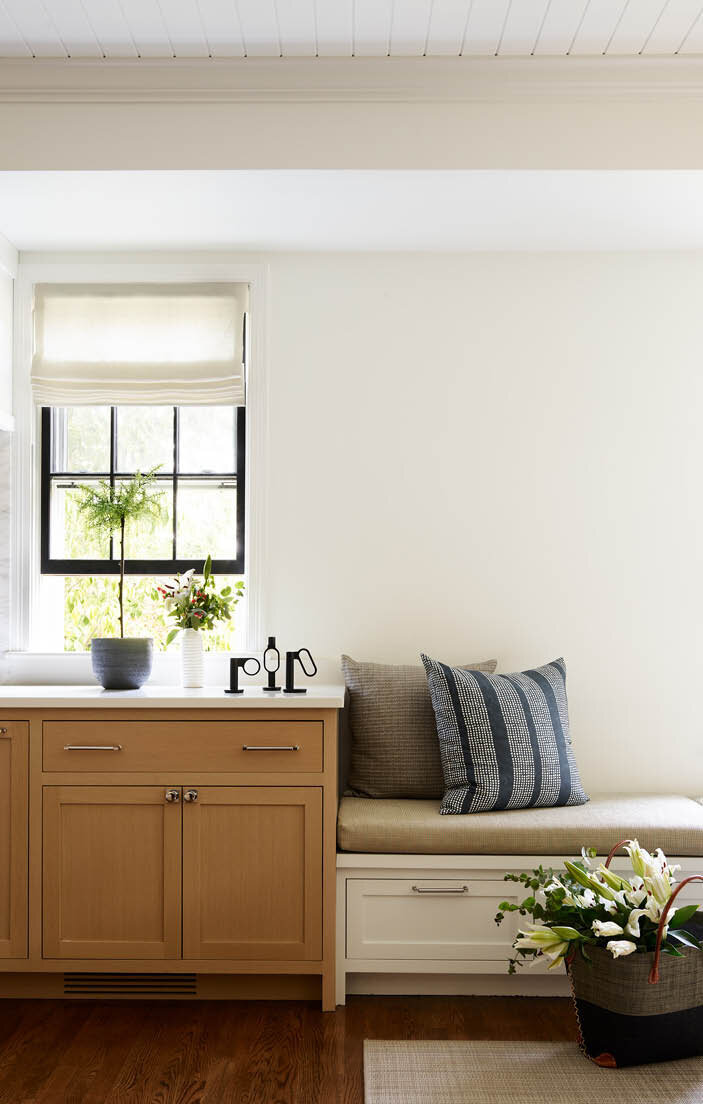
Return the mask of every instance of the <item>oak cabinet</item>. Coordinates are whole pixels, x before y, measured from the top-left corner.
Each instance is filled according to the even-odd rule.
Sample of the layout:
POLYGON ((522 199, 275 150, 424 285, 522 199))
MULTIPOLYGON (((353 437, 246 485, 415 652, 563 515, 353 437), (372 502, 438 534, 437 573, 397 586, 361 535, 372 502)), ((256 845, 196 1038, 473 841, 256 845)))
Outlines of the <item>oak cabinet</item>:
POLYGON ((175 959, 262 960, 313 960, 321 958, 322 906, 322 790, 314 787, 109 786, 45 786, 44 791, 43 907, 43 952, 45 958, 80 959, 175 959))
POLYGON ((289 721, 267 720, 194 721, 186 725, 178 721, 135 721, 131 720, 87 721, 71 719, 46 722, 43 726, 43 768, 46 772, 119 773, 167 771, 182 779, 190 773, 204 769, 209 771, 255 773, 275 771, 294 773, 323 770, 323 722, 313 720, 289 721))
POLYGON ((27 958, 28 949, 27 929, 28 831, 28 725, 25 721, 0 721, 0 959, 27 958))
POLYGON ((343 700, 342 687, 314 689, 303 699, 269 699, 255 686, 233 700, 208 688, 191 701, 173 688, 154 688, 142 698, 107 694, 97 688, 22 689, 24 714, 0 703, 0 997, 123 994, 170 996, 176 976, 190 998, 320 995, 323 1009, 334 1008, 335 958, 334 944, 338 710, 343 700))
POLYGON ((86 959, 173 959, 180 955, 181 848, 181 803, 167 800, 162 786, 78 786, 49 786, 44 788, 43 896, 43 952, 45 958, 86 959))
POLYGON ((315 787, 273 787, 202 787, 184 791, 184 796, 194 795, 183 807, 183 923, 184 957, 191 959, 255 959, 266 961, 321 958, 322 904, 322 865, 320 861, 322 833, 322 790, 315 787))

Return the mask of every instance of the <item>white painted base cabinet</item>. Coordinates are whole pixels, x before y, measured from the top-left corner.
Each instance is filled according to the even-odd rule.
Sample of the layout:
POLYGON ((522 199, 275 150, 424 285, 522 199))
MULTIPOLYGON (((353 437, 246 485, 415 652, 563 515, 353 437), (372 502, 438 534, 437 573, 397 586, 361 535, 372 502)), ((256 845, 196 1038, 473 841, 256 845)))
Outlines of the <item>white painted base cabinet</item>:
MULTIPOLYGON (((337 857, 337 1004, 344 1004, 351 981, 356 992, 425 992, 540 993, 568 991, 562 969, 548 972, 545 963, 522 971, 517 978, 508 977, 507 966, 517 928, 526 921, 518 913, 508 914, 500 927, 494 921, 501 901, 517 902, 528 895, 523 886, 504 880, 505 871, 531 870, 539 865, 561 867, 561 858, 552 856, 437 856, 381 855, 340 853, 337 857)), ((703 858, 675 859, 682 867, 680 877, 703 870, 703 858)), ((687 902, 702 899, 696 885, 681 893, 687 902)), ((615 860, 613 868, 627 870, 626 860, 615 860)))

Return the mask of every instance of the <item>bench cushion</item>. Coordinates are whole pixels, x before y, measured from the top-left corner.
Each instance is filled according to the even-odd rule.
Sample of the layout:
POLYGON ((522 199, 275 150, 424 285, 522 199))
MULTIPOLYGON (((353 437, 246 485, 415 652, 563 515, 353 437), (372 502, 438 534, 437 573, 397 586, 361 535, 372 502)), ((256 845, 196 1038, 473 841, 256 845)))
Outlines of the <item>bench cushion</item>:
POLYGON ((690 798, 677 795, 608 795, 593 798, 583 806, 489 812, 440 817, 438 800, 341 798, 338 819, 338 844, 341 851, 388 854, 482 854, 578 856, 582 846, 594 847, 603 855, 623 838, 637 838, 646 849, 660 847, 670 856, 703 856, 703 805, 690 798))

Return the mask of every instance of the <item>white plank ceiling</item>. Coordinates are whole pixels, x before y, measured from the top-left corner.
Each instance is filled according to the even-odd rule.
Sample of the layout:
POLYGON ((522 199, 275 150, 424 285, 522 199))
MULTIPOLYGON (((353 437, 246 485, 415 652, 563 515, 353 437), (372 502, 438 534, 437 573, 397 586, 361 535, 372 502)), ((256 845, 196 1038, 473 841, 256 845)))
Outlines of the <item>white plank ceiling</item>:
POLYGON ((354 56, 615 56, 667 56, 703 53, 703 0, 0 0, 0 57, 119 58, 200 58, 354 56))

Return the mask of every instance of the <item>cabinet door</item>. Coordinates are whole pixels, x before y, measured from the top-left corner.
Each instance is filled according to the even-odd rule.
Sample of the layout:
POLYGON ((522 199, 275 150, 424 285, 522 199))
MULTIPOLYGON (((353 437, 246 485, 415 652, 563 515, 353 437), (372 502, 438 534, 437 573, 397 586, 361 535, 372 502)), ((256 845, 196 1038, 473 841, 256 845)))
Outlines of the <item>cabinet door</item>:
POLYGON ((27 958, 27 887, 28 865, 28 726, 26 722, 1 721, 0 726, 0 958, 27 958))
POLYGON ((190 791, 185 787, 183 796, 198 795, 183 806, 184 859, 183 866, 184 958, 193 959, 317 960, 321 958, 322 892, 322 790, 310 787, 197 787, 190 791))
POLYGON ((172 959, 180 954, 181 801, 167 800, 165 787, 87 786, 52 786, 44 788, 43 901, 43 953, 46 958, 89 959, 172 959))

